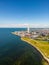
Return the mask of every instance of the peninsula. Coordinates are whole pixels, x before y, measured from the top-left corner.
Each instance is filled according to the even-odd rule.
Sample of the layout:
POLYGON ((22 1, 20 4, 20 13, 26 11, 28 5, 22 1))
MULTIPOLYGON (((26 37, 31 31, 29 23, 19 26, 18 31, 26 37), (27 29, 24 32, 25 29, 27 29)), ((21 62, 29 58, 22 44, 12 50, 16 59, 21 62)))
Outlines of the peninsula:
POLYGON ((21 41, 22 40, 35 47, 42 55, 44 59, 45 61, 46 59, 46 61, 49 65, 49 30, 44 31, 46 30, 36 31, 34 31, 30 32, 28 28, 28 31, 21 31, 15 32, 17 31, 13 32, 12 33, 12 34, 17 35, 21 37, 21 41))

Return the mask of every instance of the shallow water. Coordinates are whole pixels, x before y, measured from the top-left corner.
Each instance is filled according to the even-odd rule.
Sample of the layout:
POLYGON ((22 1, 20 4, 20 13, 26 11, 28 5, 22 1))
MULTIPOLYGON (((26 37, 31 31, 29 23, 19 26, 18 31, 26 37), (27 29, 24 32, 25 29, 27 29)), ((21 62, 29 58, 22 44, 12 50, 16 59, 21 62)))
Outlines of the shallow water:
POLYGON ((42 65, 41 60, 42 62, 42 57, 41 59, 39 54, 38 56, 38 54, 34 48, 30 45, 23 41, 21 39, 19 36, 16 36, 10 33, 14 31, 19 31, 26 30, 26 28, 0 28, 0 65, 15 65, 13 64, 18 65, 36 65, 41 64, 42 65), (21 63, 20 64, 20 62, 21 62, 21 63), (36 63, 35 64, 35 62, 36 62, 36 63))

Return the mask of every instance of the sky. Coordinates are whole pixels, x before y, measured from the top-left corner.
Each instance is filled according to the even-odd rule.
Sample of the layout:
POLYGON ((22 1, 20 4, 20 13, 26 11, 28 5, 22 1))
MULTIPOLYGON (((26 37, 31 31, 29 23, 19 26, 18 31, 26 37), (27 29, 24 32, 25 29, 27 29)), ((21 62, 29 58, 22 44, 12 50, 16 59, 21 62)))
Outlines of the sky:
POLYGON ((41 28, 44 27, 48 27, 49 29, 49 0, 0 0, 0 27, 25 27, 29 25, 31 27, 36 28, 34 27, 38 28, 37 27, 41 28))

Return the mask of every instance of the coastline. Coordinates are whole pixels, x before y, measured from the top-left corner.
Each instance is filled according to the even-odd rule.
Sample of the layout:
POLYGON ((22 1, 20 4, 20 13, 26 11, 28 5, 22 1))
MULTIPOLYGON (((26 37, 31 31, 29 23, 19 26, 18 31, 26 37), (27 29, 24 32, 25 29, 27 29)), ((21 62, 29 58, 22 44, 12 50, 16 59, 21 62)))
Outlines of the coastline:
POLYGON ((49 65, 49 59, 44 55, 40 49, 30 42, 26 40, 25 41, 23 37, 21 37, 21 41, 22 40, 26 42, 31 45, 38 50, 43 57, 43 58, 48 64, 49 65))
MULTIPOLYGON (((43 58, 47 64, 46 65, 48 64, 49 65, 49 60, 41 51, 40 49, 39 51, 39 48, 35 46, 35 45, 30 42, 26 40, 23 39, 25 38, 20 36, 22 41, 26 42, 31 45, 37 50, 38 50, 38 51, 43 57, 43 58)), ((18 36, 19 36, 19 35, 13 32, 11 33, 18 36)), ((44 65, 45 65, 45 64, 44 63, 44 65)))

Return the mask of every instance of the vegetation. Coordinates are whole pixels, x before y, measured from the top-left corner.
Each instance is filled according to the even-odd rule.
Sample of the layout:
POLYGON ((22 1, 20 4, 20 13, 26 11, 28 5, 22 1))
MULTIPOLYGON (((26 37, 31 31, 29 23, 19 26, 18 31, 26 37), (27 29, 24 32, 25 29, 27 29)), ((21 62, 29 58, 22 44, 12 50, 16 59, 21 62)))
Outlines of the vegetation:
MULTIPOLYGON (((24 40, 30 43, 29 44, 33 45, 43 52, 42 52, 46 57, 49 57, 49 42, 48 41, 43 41, 43 40, 34 40, 34 39, 30 39, 31 38, 24 37, 20 39, 24 40)), ((45 63, 45 62, 44 63, 45 63)), ((45 65, 45 64, 44 64, 45 65)), ((47 64, 46 65, 47 65, 47 64)))
POLYGON ((32 52, 33 53, 30 52, 31 50, 29 52, 25 52, 14 64, 15 65, 48 65, 47 62, 46 63, 43 59, 39 60, 37 55, 32 52))
POLYGON ((49 42, 47 41, 35 40, 28 38, 24 38, 26 37, 22 38, 22 39, 27 41, 32 43, 30 43, 30 44, 35 46, 39 48, 44 54, 46 57, 49 57, 49 42))

